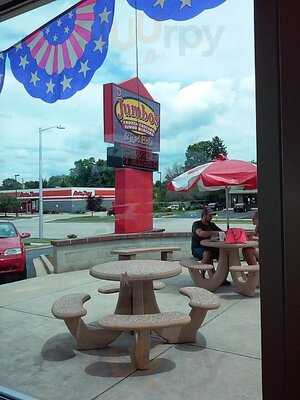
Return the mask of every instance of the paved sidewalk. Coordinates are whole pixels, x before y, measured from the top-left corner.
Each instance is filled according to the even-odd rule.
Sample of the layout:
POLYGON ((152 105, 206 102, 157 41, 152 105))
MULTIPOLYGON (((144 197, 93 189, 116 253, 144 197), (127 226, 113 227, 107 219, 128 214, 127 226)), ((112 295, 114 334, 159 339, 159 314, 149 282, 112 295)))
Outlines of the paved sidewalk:
MULTIPOLYGON (((128 350, 131 339, 131 335, 123 335, 107 349, 88 351, 75 351, 73 340, 62 321, 54 319, 50 312, 51 306, 56 299, 65 294, 83 292, 89 293, 93 299, 85 304, 88 312, 86 320, 90 322, 114 311, 118 294, 101 295, 96 292, 102 282, 89 276, 88 271, 75 272, 32 279, 2 286, 0 293, 0 349, 1 357, 0 384, 42 400, 118 400, 122 398, 128 400, 178 400, 184 397, 190 400, 261 400, 260 339, 259 294, 254 298, 244 298, 234 292, 232 287, 220 288, 218 292, 221 302, 221 308, 208 314, 203 325, 198 334, 197 344, 187 345, 171 345, 163 343, 159 337, 152 337, 151 360, 151 370, 142 372, 134 370, 131 365, 128 350)), ((178 288, 193 285, 186 271, 180 275, 165 281, 168 286, 155 294, 162 311, 175 311, 189 312, 188 299, 178 293, 178 288)))

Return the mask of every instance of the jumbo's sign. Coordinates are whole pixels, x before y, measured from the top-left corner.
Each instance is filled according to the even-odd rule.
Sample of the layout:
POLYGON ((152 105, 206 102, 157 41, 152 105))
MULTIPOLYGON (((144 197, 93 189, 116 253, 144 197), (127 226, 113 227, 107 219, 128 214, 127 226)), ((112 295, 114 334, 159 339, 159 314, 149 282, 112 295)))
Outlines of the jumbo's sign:
POLYGON ((139 88, 145 90, 140 92, 138 86, 136 91, 129 90, 121 86, 113 84, 108 84, 104 86, 104 138, 106 142, 124 144, 155 152, 160 150, 160 104, 154 101, 149 94, 146 98, 144 95, 146 90, 143 86, 139 88))

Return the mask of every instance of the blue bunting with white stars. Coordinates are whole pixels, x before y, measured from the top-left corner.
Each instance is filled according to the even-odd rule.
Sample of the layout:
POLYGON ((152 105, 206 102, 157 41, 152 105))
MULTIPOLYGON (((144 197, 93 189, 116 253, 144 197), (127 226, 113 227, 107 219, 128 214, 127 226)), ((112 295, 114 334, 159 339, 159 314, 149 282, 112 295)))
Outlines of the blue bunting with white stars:
POLYGON ((205 10, 216 7, 225 2, 225 0, 127 0, 129 4, 133 7, 143 11, 151 18, 159 21, 172 19, 178 21, 188 20, 196 16, 205 10))
POLYGON ((6 56, 6 52, 0 52, 0 94, 3 86, 5 75, 5 68, 6 56))

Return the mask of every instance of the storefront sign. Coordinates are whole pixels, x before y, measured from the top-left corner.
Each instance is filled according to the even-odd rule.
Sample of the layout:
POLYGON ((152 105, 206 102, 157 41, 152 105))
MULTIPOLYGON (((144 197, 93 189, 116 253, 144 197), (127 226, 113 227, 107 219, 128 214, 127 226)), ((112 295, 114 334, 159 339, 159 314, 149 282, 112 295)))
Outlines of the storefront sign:
POLYGON ((107 149, 107 166, 115 168, 125 168, 123 167, 141 169, 151 171, 158 171, 159 167, 159 158, 158 154, 135 148, 116 144, 115 147, 111 147, 107 149))
POLYGON ((34 192, 32 191, 28 192, 18 191, 17 193, 17 197, 26 198, 38 197, 39 196, 39 192, 34 192))
POLYGON ((95 190, 88 191, 86 190, 80 191, 82 190, 73 190, 72 192, 72 196, 87 197, 91 196, 95 196, 95 190))
POLYGON ((142 96, 138 93, 133 92, 114 84, 106 84, 104 87, 104 138, 106 142, 113 143, 118 143, 140 148, 149 151, 160 151, 160 104, 148 98, 142 96))

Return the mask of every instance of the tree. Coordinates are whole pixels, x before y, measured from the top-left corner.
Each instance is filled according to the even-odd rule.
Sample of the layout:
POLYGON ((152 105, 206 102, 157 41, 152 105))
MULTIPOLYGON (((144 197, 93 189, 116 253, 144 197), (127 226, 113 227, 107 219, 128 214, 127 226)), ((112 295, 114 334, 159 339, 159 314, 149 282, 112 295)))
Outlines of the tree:
POLYGON ((216 158, 219 154, 222 154, 226 156, 228 154, 226 146, 224 144, 223 140, 221 139, 217 136, 216 136, 212 138, 211 145, 211 158, 212 160, 216 158))
POLYGON ((167 190, 165 185, 160 181, 156 181, 153 187, 153 193, 154 209, 156 210, 162 207, 166 201, 166 196, 167 190))
POLYGON ((0 212, 4 212, 6 218, 8 212, 14 212, 16 213, 20 208, 21 202, 17 199, 14 197, 12 197, 2 194, 0 196, 0 212))
POLYGON ((38 189, 39 187, 39 181, 29 181, 25 182, 24 187, 25 185, 25 189, 38 189))
POLYGON ((70 181, 73 186, 93 187, 97 186, 112 187, 114 186, 114 172, 112 168, 107 167, 106 161, 99 159, 96 161, 94 157, 87 159, 80 159, 74 163, 75 167, 70 170, 70 181))
POLYGON ((203 141, 196 143, 188 146, 188 147, 185 154, 186 155, 185 168, 190 169, 199 165, 205 164, 211 160, 211 142, 209 141, 203 141))
POLYGON ((62 175, 60 176, 51 176, 48 181, 48 186, 49 188, 62 187, 67 187, 71 186, 71 180, 69 176, 67 175, 62 175))
POLYGON ((185 166, 178 163, 174 163, 172 167, 169 167, 166 171, 165 180, 163 181, 167 182, 171 181, 173 179, 184 172, 185 170, 185 166))
POLYGON ((70 170, 70 176, 73 187, 74 186, 84 187, 87 186, 90 176, 91 176, 92 166, 95 165, 95 159, 92 157, 88 159, 81 159, 77 161, 74 162, 74 166, 75 167, 70 170))
POLYGON ((108 187, 113 187, 115 182, 114 181, 114 171, 111 167, 107 167, 107 162, 104 160, 98 159, 95 164, 95 165, 92 166, 90 178, 88 182, 88 186, 93 187, 99 186, 108 187))
POLYGON ((95 211, 101 211, 102 207, 101 208, 102 200, 101 198, 96 198, 95 196, 89 195, 87 199, 87 207, 86 205, 87 210, 92 212, 92 216, 93 216, 95 211))
POLYGON ((14 179, 10 178, 6 178, 8 179, 4 179, 2 185, 2 190, 11 190, 22 189, 22 184, 18 182, 14 179))
POLYGON ((199 165, 201 165, 209 162, 216 158, 220 154, 227 155, 227 149, 222 139, 221 140, 218 136, 214 136, 211 141, 202 141, 188 146, 186 152, 186 156, 185 165, 186 169, 190 169, 199 165))

